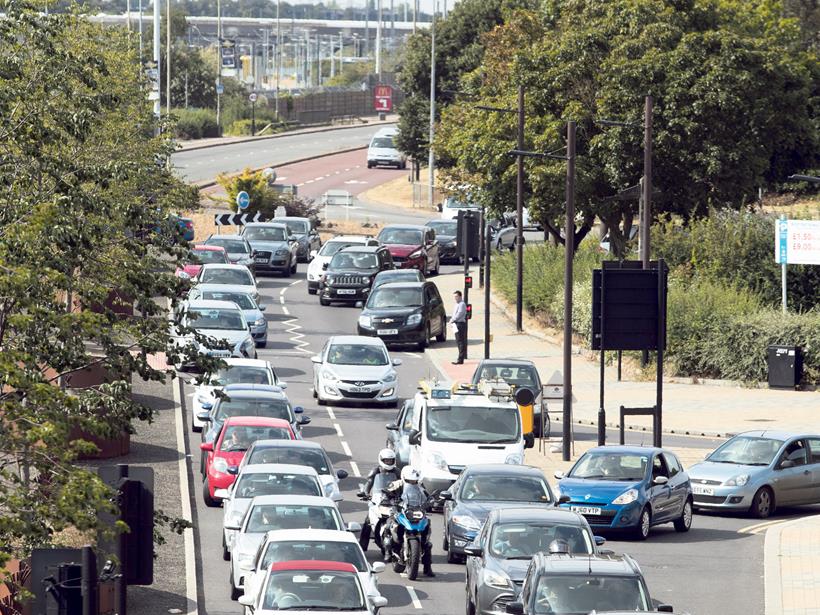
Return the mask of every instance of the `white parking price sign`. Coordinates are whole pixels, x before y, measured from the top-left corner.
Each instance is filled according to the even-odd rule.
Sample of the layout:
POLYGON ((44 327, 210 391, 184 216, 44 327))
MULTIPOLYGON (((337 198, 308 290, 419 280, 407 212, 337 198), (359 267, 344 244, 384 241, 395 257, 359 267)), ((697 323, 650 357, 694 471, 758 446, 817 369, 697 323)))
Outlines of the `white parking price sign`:
POLYGON ((775 238, 775 259, 780 264, 811 264, 816 265, 820 264, 820 220, 782 220, 777 220, 775 238))

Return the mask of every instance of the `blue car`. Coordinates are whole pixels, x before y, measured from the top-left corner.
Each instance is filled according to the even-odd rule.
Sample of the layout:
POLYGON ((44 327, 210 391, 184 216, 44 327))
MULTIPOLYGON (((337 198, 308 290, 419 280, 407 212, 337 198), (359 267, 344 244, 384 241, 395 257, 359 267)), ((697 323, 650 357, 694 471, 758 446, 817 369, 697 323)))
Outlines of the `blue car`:
POLYGON ((651 526, 671 522, 678 532, 687 532, 691 526, 693 514, 693 496, 690 480, 677 457, 670 451, 657 448, 631 446, 605 446, 590 449, 575 464, 566 475, 558 471, 554 476, 559 479, 557 494, 562 500, 561 505, 583 515, 595 531, 612 530, 627 530, 640 540, 647 539, 651 526))

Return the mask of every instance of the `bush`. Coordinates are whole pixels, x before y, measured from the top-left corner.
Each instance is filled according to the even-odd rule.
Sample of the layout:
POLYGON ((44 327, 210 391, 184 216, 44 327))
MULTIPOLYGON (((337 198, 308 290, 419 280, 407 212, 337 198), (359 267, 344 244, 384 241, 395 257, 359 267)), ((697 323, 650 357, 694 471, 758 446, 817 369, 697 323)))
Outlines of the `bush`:
POLYGON ((181 139, 191 139, 210 138, 218 136, 218 129, 215 112, 208 109, 183 109, 175 112, 176 120, 174 128, 175 136, 181 139))
MULTIPOLYGON (((252 135, 252 120, 248 119, 239 119, 231 123, 225 131, 225 134, 231 136, 237 136, 252 135)), ((257 131, 263 127, 257 123, 257 131)))

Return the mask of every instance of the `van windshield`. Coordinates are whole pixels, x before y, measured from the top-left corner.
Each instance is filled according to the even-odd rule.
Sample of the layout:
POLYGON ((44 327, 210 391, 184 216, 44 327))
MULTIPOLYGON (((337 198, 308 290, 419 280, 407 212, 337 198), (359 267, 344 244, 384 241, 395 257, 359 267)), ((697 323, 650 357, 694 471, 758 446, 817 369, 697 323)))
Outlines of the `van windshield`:
POLYGON ((394 149, 395 147, 393 141, 391 137, 378 137, 373 139, 371 146, 373 148, 394 149))
POLYGON ((426 422, 427 436, 431 441, 474 443, 513 443, 519 440, 520 432, 520 417, 517 407, 501 407, 443 406, 429 408, 426 413, 426 422))

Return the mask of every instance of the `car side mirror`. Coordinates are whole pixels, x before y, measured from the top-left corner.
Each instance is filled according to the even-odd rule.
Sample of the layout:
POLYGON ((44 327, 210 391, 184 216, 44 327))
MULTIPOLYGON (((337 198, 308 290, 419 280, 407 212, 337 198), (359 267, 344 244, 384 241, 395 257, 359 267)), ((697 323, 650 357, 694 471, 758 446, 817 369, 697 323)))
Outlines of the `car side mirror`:
POLYGON ((311 359, 312 363, 316 364, 320 364, 322 363, 322 359, 321 358, 319 355, 315 355, 311 357, 311 359))
POLYGON ((214 448, 214 446, 212 442, 205 442, 200 444, 200 448, 202 451, 209 452, 213 452, 214 448))
POLYGON ((238 599, 239 604, 244 605, 242 606, 252 607, 254 603, 253 597, 249 595, 244 595, 243 593, 238 599))
POLYGON ((595 545, 599 547, 606 543, 606 539, 605 538, 601 536, 595 535, 593 537, 595 545))
POLYGON ((357 522, 348 522, 346 525, 346 530, 350 532, 357 533, 361 532, 362 528, 361 524, 357 522))
POLYGON ((506 613, 513 615, 524 615, 524 607, 523 603, 519 602, 509 602, 506 607, 506 613))
POLYGON ((439 204, 436 204, 436 208, 438 212, 442 212, 443 211, 443 207, 441 203, 437 203, 439 204))
POLYGON ((258 308, 260 312, 265 312, 267 309, 267 305, 262 304, 258 304, 257 307, 258 308))
POLYGON ((301 406, 295 406, 293 409, 294 413, 297 414, 301 414, 304 412, 304 408, 301 406))
POLYGON ((303 415, 298 418, 298 424, 301 425, 306 425, 310 424, 311 420, 311 418, 303 415))
POLYGON ((666 604, 659 604, 657 608, 658 613, 659 612, 667 612, 671 613, 674 612, 672 605, 666 604))
POLYGON ((369 598, 370 601, 374 608, 375 609, 379 609, 387 606, 388 602, 387 598, 383 596, 379 595, 380 596, 373 596, 369 598))
POLYGON ((346 479, 349 475, 349 474, 346 470, 342 469, 338 469, 337 471, 336 469, 336 477, 341 480, 346 479))
POLYGON ((212 417, 211 417, 209 412, 201 412, 196 414, 199 421, 206 422, 210 422, 212 421, 212 417))
POLYGON ((421 445, 421 432, 414 429, 409 432, 408 440, 409 444, 414 445, 421 445))
POLYGON ((394 422, 393 422, 386 424, 385 427, 387 430, 394 431, 399 431, 399 426, 394 422))
POLYGON ((785 469, 792 468, 796 465, 794 461, 789 459, 784 459, 781 463, 779 467, 781 469, 785 469))
POLYGON ((280 381, 275 385, 277 386, 281 389, 283 390, 287 389, 288 385, 288 383, 286 382, 280 381))
POLYGON ((565 473, 562 471, 555 471, 554 474, 554 478, 558 479, 559 480, 563 479, 565 477, 565 473))
POLYGON ((228 489, 215 489, 214 494, 215 498, 220 499, 227 500, 231 498, 230 493, 228 489))
POLYGON ((385 567, 385 563, 381 562, 376 561, 378 562, 373 562, 370 566, 372 572, 378 574, 384 571, 386 567, 385 567))
POLYGON ((567 503, 569 503, 571 500, 570 496, 566 494, 561 494, 556 502, 556 506, 567 503))
POLYGON ((465 546, 464 551, 466 555, 476 557, 481 557, 483 554, 483 550, 480 545, 473 544, 465 546))
POLYGON ((201 408, 204 410, 211 410, 213 407, 213 403, 208 401, 201 403, 201 408))
POLYGON ((665 476, 657 476, 652 481, 653 485, 659 486, 666 485, 668 482, 668 478, 665 476))
POLYGON ((448 490, 443 490, 445 491, 440 492, 439 497, 441 500, 446 501, 451 501, 453 500, 453 496, 452 492, 448 490))
POLYGON ((317 250, 311 250, 310 252, 310 256, 311 258, 315 258, 317 256, 318 252, 317 250))
POLYGON ((393 358, 391 362, 393 366, 398 366, 402 365, 403 362, 402 359, 398 358, 393 358))
POLYGON ((239 466, 229 466, 227 469, 227 473, 235 476, 239 474, 239 466))

